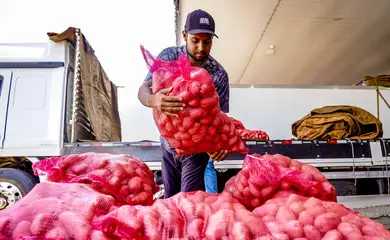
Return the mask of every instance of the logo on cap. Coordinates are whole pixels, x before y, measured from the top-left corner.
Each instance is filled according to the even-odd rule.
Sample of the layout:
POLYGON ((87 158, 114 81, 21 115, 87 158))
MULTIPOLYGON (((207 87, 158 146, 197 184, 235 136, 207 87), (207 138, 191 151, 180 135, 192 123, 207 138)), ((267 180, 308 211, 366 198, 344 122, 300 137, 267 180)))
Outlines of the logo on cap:
POLYGON ((203 18, 200 18, 200 24, 205 25, 210 25, 209 19, 205 17, 201 17, 203 18))

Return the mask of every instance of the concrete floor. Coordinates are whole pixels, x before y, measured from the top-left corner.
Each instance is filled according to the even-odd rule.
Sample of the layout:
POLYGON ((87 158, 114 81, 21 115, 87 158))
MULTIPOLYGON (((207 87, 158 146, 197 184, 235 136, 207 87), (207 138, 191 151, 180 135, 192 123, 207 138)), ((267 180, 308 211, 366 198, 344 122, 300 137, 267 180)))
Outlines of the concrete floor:
POLYGON ((360 215, 373 219, 385 225, 390 230, 390 195, 367 195, 365 196, 342 196, 338 197, 338 203, 342 204, 351 209, 352 210, 360 211, 360 215))

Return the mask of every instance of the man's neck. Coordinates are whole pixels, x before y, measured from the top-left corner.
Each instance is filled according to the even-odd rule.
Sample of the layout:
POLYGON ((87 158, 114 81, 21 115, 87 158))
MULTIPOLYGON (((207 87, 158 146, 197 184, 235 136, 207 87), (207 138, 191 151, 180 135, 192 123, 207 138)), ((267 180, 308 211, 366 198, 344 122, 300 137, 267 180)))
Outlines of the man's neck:
POLYGON ((191 66, 196 67, 201 67, 203 65, 204 61, 200 62, 198 61, 194 61, 196 60, 192 59, 192 57, 189 57, 191 64, 191 66))
POLYGON ((187 56, 187 57, 190 61, 192 67, 202 67, 205 62, 206 62, 207 58, 203 61, 197 61, 188 53, 186 45, 183 45, 184 51, 187 56))

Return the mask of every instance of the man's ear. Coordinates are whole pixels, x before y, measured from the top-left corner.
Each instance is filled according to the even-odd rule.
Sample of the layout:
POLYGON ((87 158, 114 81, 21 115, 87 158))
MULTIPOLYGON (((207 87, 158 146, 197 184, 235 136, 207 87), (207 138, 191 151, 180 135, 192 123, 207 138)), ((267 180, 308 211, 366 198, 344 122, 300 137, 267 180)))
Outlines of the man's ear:
POLYGON ((182 34, 183 39, 186 43, 187 40, 187 37, 188 35, 186 31, 184 30, 183 29, 182 34))

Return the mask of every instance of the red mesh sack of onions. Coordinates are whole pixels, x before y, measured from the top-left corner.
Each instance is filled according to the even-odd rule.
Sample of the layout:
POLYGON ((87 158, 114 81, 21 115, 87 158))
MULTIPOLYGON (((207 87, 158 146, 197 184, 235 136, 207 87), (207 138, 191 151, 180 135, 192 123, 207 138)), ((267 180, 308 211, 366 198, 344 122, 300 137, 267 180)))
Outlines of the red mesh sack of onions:
POLYGON ((261 130, 254 130, 245 129, 241 130, 238 130, 239 133, 242 140, 268 140, 270 139, 268 134, 265 131, 261 130))
POLYGON ((313 197, 307 197, 294 194, 276 194, 280 197, 275 197, 269 200, 264 204, 253 211, 254 215, 262 219, 270 232, 274 240, 304 239, 311 240, 342 240, 346 239, 377 240, 381 240, 390 239, 390 232, 381 224, 373 220, 360 216, 356 213, 335 202, 323 201, 313 197))
POLYGON ((159 186, 155 182, 153 173, 143 161, 133 156, 122 154, 85 153, 83 154, 76 154, 60 157, 54 157, 45 159, 33 164, 33 168, 36 175, 47 175, 48 181, 66 183, 84 183, 89 185, 97 191, 114 196, 121 204, 140 205, 151 205, 153 202, 153 195, 159 190, 159 186))
POLYGON ((18 239, 33 240, 69 240, 73 239, 86 240, 108 240, 101 231, 91 229, 91 223, 94 217, 105 215, 117 207, 119 205, 112 196, 99 193, 94 190, 87 185, 75 183, 66 184, 45 182, 37 185, 25 196, 13 206, 0 212, 0 239, 5 240, 14 240, 18 239))
POLYGON ((331 185, 323 174, 316 168, 308 164, 304 164, 279 154, 273 155, 265 155, 253 154, 245 157, 242 169, 237 175, 228 180, 223 191, 229 193, 241 203, 251 210, 259 206, 272 197, 278 190, 290 190, 305 196, 312 196, 323 200, 336 201, 336 193, 335 188, 331 185))
POLYGON ((236 128, 238 130, 245 130, 245 128, 242 122, 232 117, 230 117, 231 120, 233 124, 236 128))
POLYGON ((184 109, 178 112, 179 117, 167 115, 153 108, 153 115, 155 123, 160 133, 169 143, 172 147, 176 149, 178 155, 202 153, 205 152, 217 152, 222 150, 226 150, 230 152, 238 152, 246 154, 248 150, 243 143, 237 130, 229 117, 220 110, 219 101, 219 97, 216 91, 213 80, 207 71, 203 68, 191 67, 190 61, 182 54, 177 61, 167 62, 154 57, 145 49, 141 45, 141 50, 149 69, 152 73, 152 93, 154 94, 163 89, 172 87, 172 91, 167 94, 169 96, 179 96, 185 105, 184 109))
POLYGON ((187 193, 182 192, 168 199, 159 199, 151 206, 122 206, 93 223, 94 229, 101 231, 112 239, 249 239, 262 239, 261 237, 268 235, 265 226, 260 218, 256 218, 250 211, 246 210, 244 206, 239 203, 228 194, 211 194, 200 191, 187 193))
POLYGON ((268 140, 270 139, 268 134, 265 131, 261 130, 254 130, 246 129, 242 122, 232 117, 229 117, 236 128, 242 140, 268 140))

